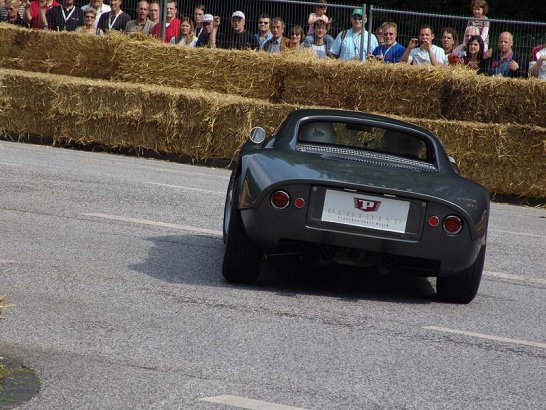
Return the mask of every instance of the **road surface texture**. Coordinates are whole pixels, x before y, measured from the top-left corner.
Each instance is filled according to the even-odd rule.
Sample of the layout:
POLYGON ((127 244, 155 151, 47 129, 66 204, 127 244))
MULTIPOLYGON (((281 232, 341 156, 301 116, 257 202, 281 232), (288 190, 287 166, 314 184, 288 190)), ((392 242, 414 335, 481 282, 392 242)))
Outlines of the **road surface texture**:
POLYGON ((546 210, 500 204, 492 205, 485 270, 479 294, 471 304, 462 306, 436 302, 433 279, 384 277, 371 279, 356 271, 314 272, 283 260, 268 260, 255 287, 226 285, 221 275, 223 247, 221 234, 222 216, 229 171, 151 160, 25 144, 2 142, 0 149, 0 293, 16 306, 5 310, 0 327, 0 353, 35 368, 42 382, 40 393, 21 407, 27 409, 69 409, 73 408, 190 409, 483 409, 546 408, 546 210))

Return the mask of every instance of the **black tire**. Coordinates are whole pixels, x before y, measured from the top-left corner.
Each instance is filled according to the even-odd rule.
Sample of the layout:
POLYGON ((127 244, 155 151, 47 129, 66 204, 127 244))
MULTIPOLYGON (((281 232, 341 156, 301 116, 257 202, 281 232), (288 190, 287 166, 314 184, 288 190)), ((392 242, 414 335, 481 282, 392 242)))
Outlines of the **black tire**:
POLYGON ((468 304, 473 300, 477 293, 480 284, 485 256, 485 246, 483 246, 475 262, 470 267, 459 272, 455 276, 442 277, 438 277, 436 285, 438 299, 443 302, 462 304, 468 304))
POLYGON ((224 238, 225 246, 222 273, 226 281, 230 283, 245 284, 251 284, 255 282, 260 273, 263 250, 252 242, 246 233, 243 224, 237 205, 238 194, 237 189, 237 178, 232 178, 232 182, 228 191, 224 213, 224 238))

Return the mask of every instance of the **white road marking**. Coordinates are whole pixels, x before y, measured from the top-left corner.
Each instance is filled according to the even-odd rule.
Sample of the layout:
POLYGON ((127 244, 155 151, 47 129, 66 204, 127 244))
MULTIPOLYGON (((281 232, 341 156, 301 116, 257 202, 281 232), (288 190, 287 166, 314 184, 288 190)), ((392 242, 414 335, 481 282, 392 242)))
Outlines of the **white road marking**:
POLYGON ((200 400, 214 403, 223 404, 244 409, 257 410, 305 410, 305 409, 297 407, 288 406, 280 404, 251 399, 243 397, 230 395, 223 395, 219 396, 203 398, 200 400))
POLYGON ((16 261, 4 259, 0 258, 0 265, 1 263, 8 264, 13 264, 17 263, 16 261))
POLYGON ((83 213, 79 215, 81 215, 100 218, 125 222, 147 225, 171 228, 186 231, 190 231, 208 235, 217 236, 223 236, 221 231, 212 230, 190 226, 162 222, 131 218, 121 217, 123 216, 112 215, 97 213, 83 213))
POLYGON ((489 276, 505 279, 524 282, 542 284, 546 284, 546 279, 530 277, 526 277, 518 275, 509 274, 500 272, 487 271, 483 271, 484 275, 489 276))
POLYGON ((434 330, 440 332, 456 334, 479 338, 484 339, 507 343, 517 344, 522 345, 541 348, 546 349, 546 343, 535 342, 523 340, 501 337, 497 336, 478 333, 465 331, 454 329, 432 326, 425 326, 424 329, 434 330))
POLYGON ((158 183, 148 182, 148 184, 166 187, 171 188, 181 189, 201 192, 210 193, 218 195, 225 195, 225 192, 216 191, 190 187, 166 184, 158 183))
POLYGON ((25 165, 21 164, 17 164, 6 162, 0 161, 0 164, 5 165, 19 167, 25 167, 25 165))
POLYGON ((490 228, 489 230, 496 233, 501 233, 513 235, 528 236, 526 237, 541 238, 546 239, 546 235, 533 234, 529 233, 511 231, 492 228, 493 229, 490 228))

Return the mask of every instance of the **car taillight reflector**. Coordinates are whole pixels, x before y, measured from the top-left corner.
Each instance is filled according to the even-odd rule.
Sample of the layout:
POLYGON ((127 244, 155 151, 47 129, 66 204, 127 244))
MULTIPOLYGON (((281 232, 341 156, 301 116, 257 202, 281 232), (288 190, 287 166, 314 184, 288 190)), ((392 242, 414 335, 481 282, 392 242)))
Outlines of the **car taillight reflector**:
POLYGON ((443 222, 443 228, 446 233, 454 235, 454 234, 458 234, 462 229, 462 225, 463 227, 462 221, 459 217, 454 215, 450 215, 445 218, 443 222))
POLYGON ((276 209, 285 209, 290 203, 290 198, 288 194, 284 191, 279 190, 273 193, 270 200, 271 201, 271 205, 276 209))
POLYGON ((305 205, 305 200, 303 198, 299 197, 294 200, 294 206, 299 209, 303 208, 305 205))
POLYGON ((435 227, 439 224, 439 218, 436 216, 431 216, 430 218, 429 216, 428 222, 430 226, 435 227))

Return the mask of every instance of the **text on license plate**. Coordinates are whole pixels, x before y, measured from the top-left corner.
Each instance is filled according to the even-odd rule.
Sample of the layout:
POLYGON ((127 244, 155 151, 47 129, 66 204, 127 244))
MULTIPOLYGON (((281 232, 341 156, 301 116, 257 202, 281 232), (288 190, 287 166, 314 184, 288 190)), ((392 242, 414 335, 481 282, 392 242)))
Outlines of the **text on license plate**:
POLYGON ((332 190, 326 189, 325 197, 321 220, 327 222, 331 222, 393 232, 404 233, 406 228, 410 203, 405 201, 376 196, 359 194, 355 193, 332 190))

